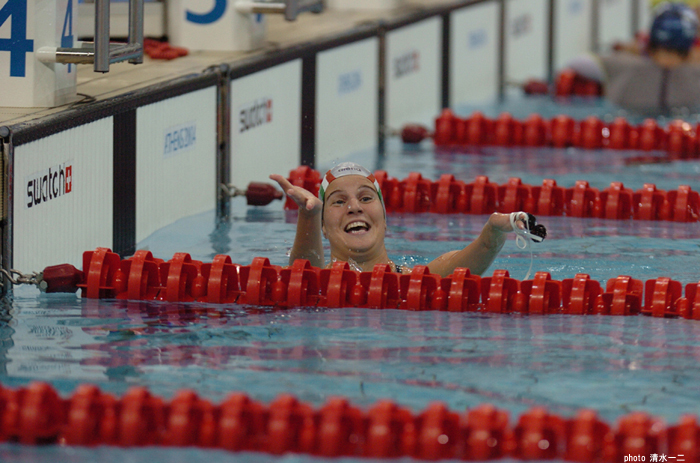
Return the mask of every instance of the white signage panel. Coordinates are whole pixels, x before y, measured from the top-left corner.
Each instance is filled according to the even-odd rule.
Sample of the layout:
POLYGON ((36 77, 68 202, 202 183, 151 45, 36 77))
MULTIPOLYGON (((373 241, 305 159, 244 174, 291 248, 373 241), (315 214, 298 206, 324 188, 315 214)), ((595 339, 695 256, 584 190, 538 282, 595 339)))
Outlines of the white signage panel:
POLYGON ((451 14, 450 35, 451 42, 450 47, 451 52, 450 61, 450 106, 454 107, 458 105, 493 101, 498 96, 498 67, 499 45, 500 1, 482 3, 455 11, 451 14))
POLYGON ((269 182, 268 174, 275 173, 286 175, 300 164, 301 94, 301 60, 297 59, 287 63, 231 81, 231 181, 238 187, 243 189, 252 181, 269 182))
POLYGON ((505 18, 505 51, 506 81, 513 84, 520 84, 531 78, 544 79, 547 75, 548 26, 547 22, 548 12, 548 0, 507 0, 505 18))
POLYGON ((377 141, 378 85, 378 58, 379 44, 377 38, 371 38, 322 52, 317 55, 316 118, 316 164, 324 164, 342 160, 350 154, 376 147, 377 141))
POLYGON ((13 224, 13 266, 25 272, 42 271, 46 266, 67 263, 82 269, 82 255, 84 251, 93 250, 98 247, 111 247, 113 232, 113 119, 109 117, 58 133, 39 140, 15 147, 14 153, 13 224))
POLYGON ((650 29, 653 16, 652 15, 652 0, 636 0, 638 6, 639 12, 637 30, 639 32, 648 32, 650 29))
POLYGON ((216 128, 217 100, 216 87, 213 86, 138 108, 137 112, 136 201, 136 241, 140 242, 156 230, 171 224, 179 219, 216 208, 216 176, 217 142, 216 128))
POLYGON ((632 31, 632 0, 599 0, 599 22, 598 26, 599 36, 599 48, 601 52, 609 51, 615 42, 626 42, 631 40, 633 36, 632 31))
POLYGON ((430 123, 441 108, 442 63, 442 18, 434 17, 405 27, 390 31, 386 35, 386 55, 385 59, 386 79, 386 120, 387 128, 396 129, 407 123, 430 123))
POLYGON ((574 58, 591 50, 592 44, 592 27, 593 5, 590 0, 556 0, 555 7, 554 66, 555 71, 561 70, 569 62, 574 58))

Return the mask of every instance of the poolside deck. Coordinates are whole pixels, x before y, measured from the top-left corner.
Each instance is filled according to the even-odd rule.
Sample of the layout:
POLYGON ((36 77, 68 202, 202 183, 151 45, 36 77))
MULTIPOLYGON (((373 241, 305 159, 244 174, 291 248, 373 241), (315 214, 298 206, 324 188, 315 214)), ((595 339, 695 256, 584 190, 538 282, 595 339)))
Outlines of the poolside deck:
MULTIPOLYGON (((78 65, 77 90, 78 96, 73 104, 89 96, 98 100, 106 100, 143 88, 156 85, 190 74, 197 74, 209 67, 225 63, 230 65, 257 58, 278 50, 326 40, 349 33, 360 27, 378 26, 385 21, 396 21, 422 11, 447 5, 455 5, 469 2, 454 0, 411 0, 405 2, 406 6, 393 10, 378 10, 348 11, 328 10, 319 15, 301 14, 295 22, 286 22, 282 16, 272 14, 268 18, 268 28, 265 47, 247 52, 228 52, 192 51, 186 56, 169 61, 155 60, 145 56, 143 64, 135 65, 124 62, 111 65, 110 72, 103 74, 94 72, 91 65, 78 65)), ((30 108, 0 107, 0 125, 11 125, 41 118, 65 110, 69 105, 50 108, 30 108)))

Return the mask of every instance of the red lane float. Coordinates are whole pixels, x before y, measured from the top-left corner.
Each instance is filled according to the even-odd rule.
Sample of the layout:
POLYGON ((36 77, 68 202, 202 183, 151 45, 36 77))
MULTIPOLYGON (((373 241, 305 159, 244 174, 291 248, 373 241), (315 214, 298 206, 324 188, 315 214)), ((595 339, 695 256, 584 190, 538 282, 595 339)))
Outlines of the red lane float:
MULTIPOLYGON (((587 181, 578 180, 572 188, 565 188, 552 179, 544 179, 541 186, 525 185, 519 177, 510 178, 506 184, 500 185, 493 183, 485 176, 479 176, 471 183, 466 183, 449 174, 443 174, 438 181, 432 181, 423 177, 420 173, 411 173, 404 181, 391 177, 384 171, 376 171, 375 175, 383 193, 387 212, 416 213, 432 212, 436 213, 489 214, 496 211, 506 213, 527 209, 536 215, 553 216, 567 216, 585 218, 600 218, 614 220, 659 220, 681 222, 700 222, 700 194, 686 185, 680 185, 676 191, 658 190, 654 184, 648 183, 636 191, 627 188, 620 182, 612 182, 609 187, 602 190, 591 187, 587 181)), ((304 166, 291 171, 289 179, 317 194, 319 173, 304 166)), ((296 210, 297 204, 289 199, 284 207, 296 210)))
POLYGON ((682 294, 682 283, 672 280, 666 277, 662 277, 654 280, 647 280, 644 285, 644 304, 642 313, 656 317, 673 317, 678 316, 678 303, 682 294))
POLYGON ((600 216, 601 204, 600 194, 598 189, 590 187, 589 182, 580 180, 575 182, 575 187, 565 190, 565 203, 566 211, 568 216, 581 218, 588 217, 596 217, 600 216))
POLYGON ((486 176, 477 176, 473 184, 466 184, 465 190, 470 199, 468 203, 466 212, 472 214, 485 214, 493 212, 497 209, 497 185, 491 183, 486 176))
POLYGON ((466 196, 467 198, 466 186, 463 182, 455 179, 454 175, 448 174, 443 174, 437 183, 431 183, 429 199, 434 197, 434 201, 430 200, 431 205, 430 212, 445 214, 456 213, 466 210, 466 196))
POLYGON ((241 294, 239 279, 238 265, 232 263, 230 256, 226 255, 217 255, 211 264, 206 263, 201 266, 202 276, 207 283, 206 296, 205 301, 211 303, 228 303, 235 302, 241 294))
MULTIPOLYGON (((353 296, 358 274, 352 270, 347 262, 335 262, 330 269, 322 269, 320 273, 321 287, 321 296, 325 297, 326 303, 328 308, 334 308, 351 307, 356 306, 355 302, 356 300, 353 296)), ((357 301, 357 305, 362 304, 362 301, 357 301)))
POLYGON ((495 270, 492 277, 485 277, 481 279, 482 301, 487 312, 498 313, 523 312, 523 302, 522 297, 518 297, 520 294, 520 282, 510 277, 508 270, 495 270))
POLYGON ((520 286, 525 299, 528 301, 527 313, 532 314, 542 314, 555 313, 560 311, 561 303, 561 292, 562 283, 551 279, 551 275, 547 272, 537 272, 532 280, 523 281, 520 286))
POLYGON ((607 282, 606 291, 599 296, 596 303, 598 314, 623 316, 640 314, 642 305, 643 283, 639 280, 634 279, 628 276, 618 276, 616 279, 612 279, 607 282))
POLYGON ((279 455, 291 452, 325 457, 414 458, 433 461, 444 459, 483 460, 510 458, 521 460, 550 460, 619 462, 627 455, 684 455, 686 461, 696 461, 700 455, 700 427, 695 416, 683 415, 676 424, 667 425, 660 419, 638 411, 620 417, 615 425, 606 423, 592 410, 582 409, 573 417, 558 416, 541 407, 533 407, 511 422, 508 412, 486 403, 464 411, 452 411, 442 402, 433 402, 422 411, 415 413, 389 400, 378 401, 366 411, 342 397, 332 397, 319 407, 302 402, 292 395, 282 394, 268 404, 259 403, 243 393, 232 393, 217 405, 188 390, 180 390, 169 401, 153 395, 144 387, 133 387, 119 399, 90 384, 80 385, 69 398, 62 398, 49 384, 36 382, 16 389, 0 387, 0 442, 18 442, 26 445, 55 444, 78 446, 109 445, 127 447, 150 446, 189 446, 237 451, 256 451, 279 455))
POLYGON ((520 281, 510 277, 507 270, 495 270, 492 277, 480 277, 461 267, 445 278, 430 273, 426 266, 416 265, 410 274, 393 273, 389 264, 377 264, 371 272, 354 272, 345 262, 337 262, 327 269, 314 268, 307 260, 297 260, 288 268, 272 265, 268 258, 256 257, 250 265, 233 264, 229 256, 217 255, 212 263, 195 262, 187 253, 177 253, 169 262, 153 258, 150 252, 139 251, 132 257, 119 261, 119 257, 106 248, 84 252, 84 264, 90 271, 78 273, 81 279, 71 290, 81 290, 82 298, 109 298, 146 301, 225 303, 282 308, 306 307, 391 309, 462 312, 483 311, 497 313, 550 314, 559 313, 583 315, 592 314, 625 316, 642 314, 657 317, 675 317, 700 320, 700 282, 687 284, 684 296, 682 283, 663 277, 642 281, 623 275, 607 281, 604 292, 600 283, 583 274, 561 281, 553 280, 548 272, 537 272, 531 280, 520 281))
POLYGON ((498 211, 503 213, 508 212, 524 210, 533 210, 533 205, 529 203, 533 197, 532 187, 528 185, 523 184, 520 178, 510 178, 507 184, 498 187, 498 211))
POLYGON ((625 188, 622 182, 612 182, 609 188, 603 190, 600 194, 600 199, 602 206, 602 218, 616 220, 628 219, 632 217, 633 199, 633 193, 631 189, 625 188))
POLYGON ((83 267, 85 274, 85 281, 76 285, 83 290, 83 297, 92 298, 97 298, 114 297, 116 293, 114 284, 118 273, 120 263, 120 259, 119 255, 106 248, 98 248, 94 251, 88 251, 83 254, 83 267))
POLYGON ((564 279, 562 282, 562 300, 564 307, 568 307, 568 313, 575 315, 595 314, 596 301, 602 292, 600 283, 591 279, 589 275, 585 274, 576 274, 573 279, 564 279))

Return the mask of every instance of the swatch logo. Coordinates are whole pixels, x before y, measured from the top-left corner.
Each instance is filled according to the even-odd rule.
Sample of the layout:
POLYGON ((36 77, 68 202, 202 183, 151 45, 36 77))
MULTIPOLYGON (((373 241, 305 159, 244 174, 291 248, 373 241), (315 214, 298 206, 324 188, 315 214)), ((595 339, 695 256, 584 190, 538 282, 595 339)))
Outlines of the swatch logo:
POLYGON ((72 163, 66 162, 35 173, 25 177, 27 197, 26 198, 26 207, 30 208, 57 198, 69 193, 72 191, 72 163))
POLYGON ((193 148, 196 144, 196 122, 189 122, 184 124, 167 128, 164 137, 164 143, 163 156, 168 157, 193 148))
POLYGON ((358 70, 353 71, 342 74, 340 74, 338 78, 338 93, 341 95, 351 93, 357 91, 362 85, 362 73, 358 70))
POLYGON ((242 105, 239 109, 239 133, 242 133, 265 124, 272 123, 272 110, 273 102, 271 98, 261 98, 249 103, 242 105))
POLYGON ((420 53, 416 50, 414 50, 403 54, 394 59, 394 77, 399 78, 420 71, 420 53))

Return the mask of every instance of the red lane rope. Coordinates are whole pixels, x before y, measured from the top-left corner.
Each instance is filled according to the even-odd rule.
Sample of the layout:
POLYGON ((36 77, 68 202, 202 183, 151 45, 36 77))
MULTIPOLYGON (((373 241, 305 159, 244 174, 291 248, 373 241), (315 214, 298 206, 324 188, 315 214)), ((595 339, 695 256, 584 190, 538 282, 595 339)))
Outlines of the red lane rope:
POLYGON ((35 382, 26 387, 14 389, 0 387, 0 440, 25 444, 57 444, 81 446, 110 445, 126 447, 145 446, 189 446, 281 454, 290 452, 327 457, 347 456, 381 458, 411 457, 428 460, 449 459, 483 460, 507 457, 523 460, 558 459, 583 462, 621 462, 626 456, 669 455, 695 462, 700 458, 700 427, 695 416, 687 415, 671 426, 641 411, 624 415, 613 425, 601 420, 593 410, 584 409, 571 419, 552 414, 542 407, 532 408, 511 422, 508 412, 487 404, 461 412, 450 410, 443 403, 435 402, 417 414, 391 401, 380 401, 364 411, 343 397, 330 398, 323 406, 316 408, 287 394, 281 395, 268 405, 253 400, 244 393, 231 393, 221 404, 213 404, 190 390, 181 390, 169 401, 151 394, 145 387, 134 387, 118 398, 88 383, 80 386, 65 400, 47 383, 35 382))
POLYGON ((177 253, 169 262, 154 258, 149 251, 137 251, 135 255, 124 260, 107 248, 98 248, 83 254, 83 272, 68 264, 46 268, 44 278, 48 285, 47 292, 75 292, 79 287, 84 298, 111 298, 146 301, 225 303, 284 308, 302 307, 396 309, 419 311, 435 310, 457 312, 482 311, 494 313, 549 314, 645 315, 700 320, 700 282, 686 284, 664 277, 641 281, 625 275, 607 281, 605 287, 584 273, 562 281, 553 280, 549 272, 537 272, 532 280, 521 281, 511 278, 507 270, 495 270, 492 277, 479 277, 462 268, 445 278, 430 273, 426 266, 418 265, 408 274, 394 274, 388 264, 377 264, 371 272, 354 272, 345 262, 336 262, 330 269, 313 268, 307 260, 297 260, 288 268, 272 265, 268 258, 256 257, 250 265, 233 264, 229 256, 217 255, 211 264, 193 260, 188 253, 177 253))
MULTIPOLYGON (((619 117, 610 123, 606 123, 594 115, 578 122, 568 115, 560 115, 548 120, 537 114, 532 114, 522 121, 515 119, 508 113, 503 113, 496 119, 487 118, 481 112, 477 111, 467 118, 460 118, 449 109, 444 109, 436 119, 432 135, 435 146, 445 148, 459 148, 471 146, 538 147, 577 147, 585 149, 599 149, 603 148, 619 150, 665 151, 671 159, 697 159, 700 155, 699 127, 681 120, 674 120, 665 128, 659 126, 655 119, 647 119, 637 126, 631 125, 625 118, 619 117)), ((417 142, 430 135, 426 129, 419 126, 409 125, 402 130, 402 138, 407 142, 417 142)))
MULTIPOLYGON (((440 213, 489 214, 493 212, 507 213, 525 210, 535 215, 609 219, 618 220, 659 220, 681 222, 700 222, 700 194, 684 184, 673 191, 659 190, 654 184, 646 183, 641 189, 634 191, 625 187, 622 182, 612 182, 608 188, 601 190, 582 180, 576 181, 574 187, 560 187, 554 179, 545 179, 541 186, 523 184, 520 178, 510 178, 508 183, 500 185, 489 181, 487 176, 478 176, 471 184, 460 180, 449 174, 443 174, 438 181, 429 180, 416 172, 410 173, 406 179, 400 180, 388 176, 386 172, 381 170, 373 172, 382 190, 387 211, 409 213, 440 213)), ((302 187, 317 195, 321 181, 321 174, 305 165, 290 172, 289 180, 293 185, 302 187)), ((284 208, 297 209, 296 203, 288 197, 284 208)))

